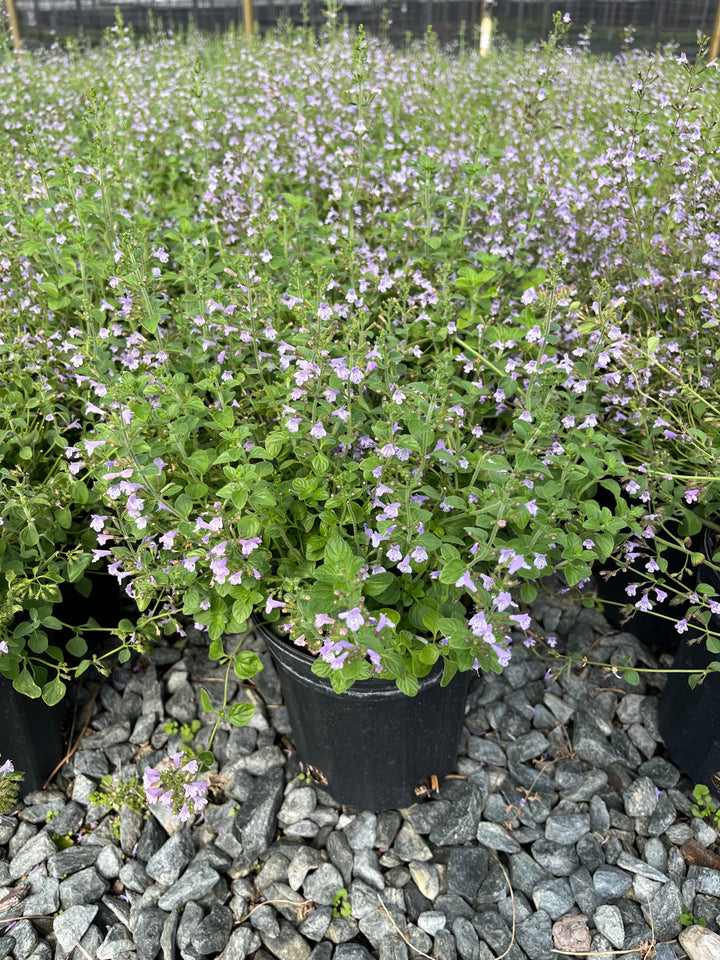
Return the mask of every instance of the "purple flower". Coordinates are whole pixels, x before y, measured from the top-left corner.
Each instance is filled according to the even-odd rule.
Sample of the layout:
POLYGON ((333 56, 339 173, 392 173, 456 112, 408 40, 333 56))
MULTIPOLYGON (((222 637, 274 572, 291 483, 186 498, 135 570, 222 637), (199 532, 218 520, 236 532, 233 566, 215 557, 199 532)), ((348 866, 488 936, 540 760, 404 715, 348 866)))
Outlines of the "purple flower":
POLYGON ((635 603, 635 607, 644 612, 650 612, 653 608, 653 606, 649 599, 647 595, 643 595, 640 600, 635 603))
POLYGON ((322 626, 331 625, 336 622, 334 618, 322 613, 315 615, 314 624, 315 628, 319 630, 322 626))
POLYGON ((285 423, 285 425, 289 432, 293 433, 297 433, 299 426, 302 421, 302 417, 293 417, 288 419, 285 423))
POLYGON ((471 592, 477 592, 477 588, 472 580, 468 571, 465 571, 463 575, 455 582, 455 587, 464 587, 471 592))
POLYGON ((409 563, 410 557, 408 553, 402 560, 398 565, 398 570, 403 573, 407 574, 412 573, 412 568, 410 562, 409 563))
POLYGON ((519 627, 524 630, 529 630, 531 623, 531 619, 530 615, 526 614, 521 614, 517 615, 510 615, 508 619, 518 624, 519 627))
POLYGON ((310 430, 310 435, 317 439, 321 439, 327 435, 324 427, 322 422, 317 422, 310 430))
POLYGON ((345 620, 349 629, 355 632, 361 628, 364 624, 364 618, 361 611, 357 606, 349 611, 338 614, 340 620, 345 620))
POLYGON ((683 496, 687 503, 690 504, 697 501, 700 490, 698 489, 689 489, 685 491, 683 496))
POLYGON ((517 604, 513 601, 510 593, 506 591, 501 591, 493 600, 493 605, 497 610, 501 612, 505 610, 509 607, 517 607, 517 604))
POLYGON ((684 633, 689 629, 689 625, 687 619, 683 618, 675 624, 675 628, 678 633, 684 633))
POLYGON ((273 611, 271 610, 281 608, 285 605, 283 601, 276 600, 269 596, 266 601, 265 610, 266 615, 268 615, 273 611))
POLYGON ((478 636, 488 643, 492 643, 495 639, 492 627, 487 621, 483 611, 478 611, 468 622, 469 627, 474 636, 478 636))
POLYGON ((249 556, 260 545, 262 541, 260 537, 253 537, 255 538, 242 539, 238 540, 241 546, 241 551, 243 556, 249 556))
POLYGON ((381 612, 379 616, 375 631, 376 633, 379 632, 386 627, 390 627, 391 629, 395 629, 395 625, 393 621, 389 618, 382 612, 381 612))
POLYGON ((7 654, 9 651, 8 645, 6 641, 2 640, 1 642, 0 640, 0 654, 7 654))
POLYGON ((15 768, 10 760, 6 760, 5 763, 0 766, 0 775, 4 775, 8 773, 13 772, 15 768))

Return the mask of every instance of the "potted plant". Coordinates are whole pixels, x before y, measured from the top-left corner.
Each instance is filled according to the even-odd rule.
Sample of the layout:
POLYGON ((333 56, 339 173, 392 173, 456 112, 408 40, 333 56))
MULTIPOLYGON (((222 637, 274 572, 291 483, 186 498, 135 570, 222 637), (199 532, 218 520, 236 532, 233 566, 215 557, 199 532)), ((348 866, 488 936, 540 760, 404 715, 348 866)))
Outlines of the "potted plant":
MULTIPOLYGON (((565 314, 578 306, 557 296, 557 281, 538 273, 518 285, 516 315, 477 328, 477 306, 506 270, 490 261, 483 272, 466 265, 450 283, 453 311, 443 319, 404 316, 380 290, 362 297, 319 275, 312 289, 248 258, 237 257, 218 275, 201 317, 180 305, 143 335, 143 362, 131 371, 122 363, 125 328, 104 340, 103 369, 91 358, 85 373, 104 384, 105 393, 87 459, 87 471, 100 502, 91 523, 112 572, 121 579, 144 615, 132 637, 153 639, 161 619, 168 631, 182 614, 209 631, 211 658, 225 655, 222 636, 243 631, 251 617, 273 630, 268 640, 282 677, 297 671, 328 705, 372 698, 372 690, 405 704, 409 715, 399 746, 417 739, 418 709, 411 699, 430 690, 435 705, 449 688, 448 701, 449 739, 434 758, 420 757, 401 782, 380 793, 372 756, 354 779, 374 783, 375 798, 342 781, 347 754, 366 756, 310 711, 307 694, 287 696, 302 759, 319 769, 336 799, 377 807, 409 802, 417 779, 450 768, 460 733, 464 687, 453 678, 480 670, 502 670, 516 642, 533 643, 522 604, 536 597, 535 581, 561 570, 572 585, 589 576, 593 561, 606 559, 637 527, 638 508, 612 514, 598 507, 593 495, 598 481, 615 487, 625 471, 614 436, 597 428, 603 385, 593 386, 588 375, 601 352, 613 349, 613 307, 586 322, 590 348, 571 359, 563 345, 565 314), (308 719, 322 727, 314 742, 332 742, 335 762, 298 730, 308 719), (472 325, 473 341, 461 332, 472 325)), ((188 274, 179 244, 161 279, 169 287, 188 274)), ((361 736, 387 754, 387 737, 368 730, 376 710, 364 707, 361 736)), ((116 284, 131 286, 143 268, 116 284)))

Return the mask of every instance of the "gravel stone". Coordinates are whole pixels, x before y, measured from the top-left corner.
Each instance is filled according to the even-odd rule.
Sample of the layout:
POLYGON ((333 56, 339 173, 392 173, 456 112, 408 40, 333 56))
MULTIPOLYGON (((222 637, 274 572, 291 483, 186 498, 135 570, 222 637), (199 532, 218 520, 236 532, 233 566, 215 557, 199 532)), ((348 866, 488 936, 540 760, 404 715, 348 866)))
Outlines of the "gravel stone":
POLYGON ((651 817, 656 808, 658 800, 654 783, 649 777, 642 777, 633 781, 623 792, 623 799, 626 813, 632 817, 651 817))
POLYGON ((95 864, 100 853, 103 848, 97 845, 74 845, 60 851, 55 850, 54 854, 49 858, 47 863, 48 873, 52 876, 58 878, 69 876, 95 864))
POLYGON ((163 928, 168 915, 156 907, 147 907, 139 913, 133 933, 137 953, 139 960, 153 960, 160 948, 160 944, 163 928))
POLYGON ((659 940, 670 940, 676 937, 682 928, 680 921, 680 915, 683 909, 683 899, 677 886, 674 882, 670 881, 661 886, 652 900, 651 905, 644 901, 641 905, 644 917, 648 924, 652 921, 655 937, 659 940))
POLYGON ((158 905, 162 910, 171 911, 185 905, 191 898, 196 900, 210 892, 220 879, 219 874, 212 868, 203 862, 196 865, 191 865, 185 872, 158 900, 158 905))
POLYGON ((564 845, 573 845, 582 839, 590 831, 590 817, 586 814, 553 814, 547 820, 545 826, 545 839, 564 845))
POLYGON ((520 845, 516 839, 503 827, 495 823, 491 823, 481 822, 477 828, 477 840, 486 847, 492 850, 497 850, 512 854, 520 852, 520 845))
MULTIPOLYGON (((57 849, 47 833, 43 831, 29 839, 16 853, 11 854, 12 858, 10 864, 10 877, 15 880, 29 873, 35 867, 57 853, 57 849)), ((18 828, 18 834, 23 825, 18 828)))
POLYGON ((536 862, 555 877, 567 877, 574 873, 580 865, 579 858, 574 848, 570 846, 558 844, 552 841, 542 839, 535 842, 532 846, 532 854, 536 862))
POLYGON ((418 916, 417 923, 419 928, 432 937, 436 937, 438 933, 446 928, 447 920, 446 916, 442 912, 430 910, 422 913, 418 916))
POLYGON ((366 847, 356 852, 353 863, 353 875, 364 881, 370 886, 382 891, 385 886, 385 881, 374 852, 366 847))
POLYGON ((681 931, 678 936, 680 944, 691 960, 716 960, 720 955, 720 936, 698 925, 694 925, 681 931))
MULTIPOLYGON (((487 783, 483 775, 483 782, 474 782, 470 781, 462 785, 454 794, 448 810, 445 815, 435 828, 430 833, 430 842, 442 846, 462 844, 475 838, 483 804, 488 794, 487 783)), ((413 857, 412 859, 419 860, 426 859, 422 857, 413 857)))
POLYGON ((202 919, 192 937, 191 944, 201 955, 216 955, 226 948, 233 926, 233 916, 231 910, 221 905, 215 905, 207 916, 202 919))
POLYGON ((541 909, 517 924, 516 931, 517 942, 527 955, 535 960, 554 960, 552 932, 552 921, 550 916, 541 909))
POLYGON ((188 830, 181 830, 166 841, 160 849, 149 858, 145 868, 147 875, 164 886, 170 886, 176 882, 182 872, 189 863, 195 854, 195 848, 188 830))
POLYGON ((694 880, 697 893, 703 894, 715 897, 720 897, 720 872, 705 867, 691 866, 688 872, 688 878, 694 880))
POLYGON ((430 901, 434 901, 438 895, 440 886, 437 870, 432 865, 422 861, 413 861, 408 865, 412 877, 420 893, 430 901))
POLYGON ((478 889, 486 877, 488 869, 488 852, 482 847, 471 847, 464 846, 452 848, 450 855, 447 873, 447 889, 449 893, 457 893, 472 902, 475 898, 478 889))
POLYGON ((616 906, 604 904, 598 907, 593 916, 593 921, 598 932, 604 936, 614 948, 619 950, 623 948, 625 940, 625 929, 623 920, 620 911, 616 906))
POLYGON ((547 881, 537 886, 533 892, 532 897, 535 906, 538 911, 543 911, 554 921, 571 910, 575 903, 575 899, 568 880, 561 878, 547 881))
POLYGON ((97 873, 93 867, 89 867, 72 875, 66 880, 60 883, 59 892, 61 904, 64 910, 75 905, 93 903, 100 900, 109 887, 109 883, 97 873))
POLYGON ((310 816, 314 811, 317 805, 317 795, 311 787, 301 787, 290 792, 285 798, 278 812, 278 820, 281 825, 293 824, 310 816))
POLYGON ((406 863, 415 860, 425 861, 433 858, 432 851, 415 829, 410 823, 406 822, 401 827, 396 837, 392 848, 397 856, 406 863))
POLYGON ((629 891, 632 886, 632 879, 630 875, 624 871, 614 866, 604 866, 598 868, 593 875, 593 882, 596 892, 604 899, 617 899, 623 896, 629 891))
POLYGON ((480 953, 479 946, 479 937, 472 923, 465 918, 459 917, 453 922, 452 929, 456 944, 457 951, 462 960, 479 960, 480 953))
POLYGON ((62 949, 69 953, 82 938, 90 926, 98 911, 97 905, 92 906, 77 904, 70 907, 53 919, 53 929, 58 942, 62 949))
MULTIPOLYGON (((309 872, 324 863, 322 855, 319 851, 311 847, 302 846, 293 857, 286 869, 273 879, 286 879, 290 887, 294 890, 299 890, 309 872)), ((268 862, 260 873, 264 873, 268 862)))
POLYGON ((283 770, 278 767, 273 767, 265 775, 258 778, 235 820, 233 828, 236 837, 242 844, 244 856, 249 863, 254 862, 270 845, 274 838, 277 821, 277 814, 281 806, 284 784, 283 770))
POLYGON ((365 812, 356 815, 343 831, 352 850, 357 851, 364 849, 372 849, 375 845, 377 826, 377 816, 373 813, 365 812))
POLYGON ((94 863, 95 869, 100 876, 107 880, 112 880, 118 877, 123 861, 122 852, 115 846, 109 844, 101 848, 94 863))
POLYGON ((332 863, 325 863, 307 877, 302 886, 303 895, 314 902, 321 905, 331 905, 334 896, 338 890, 344 886, 343 876, 332 863))

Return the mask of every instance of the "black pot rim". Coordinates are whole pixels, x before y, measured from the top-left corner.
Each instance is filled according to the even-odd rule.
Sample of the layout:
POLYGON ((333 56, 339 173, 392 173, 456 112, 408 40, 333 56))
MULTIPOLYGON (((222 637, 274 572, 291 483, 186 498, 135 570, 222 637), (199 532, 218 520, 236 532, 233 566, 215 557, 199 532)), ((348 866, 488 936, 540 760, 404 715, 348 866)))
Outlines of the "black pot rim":
MULTIPOLYGON (((292 669, 299 680, 309 685, 325 688, 329 694, 336 696, 350 696, 366 699, 386 699, 392 697, 407 697, 398 688, 394 681, 385 679, 376 679, 358 680, 344 694, 336 694, 329 679, 317 675, 312 672, 312 665, 316 658, 295 646, 275 632, 268 624, 256 622, 254 628, 262 637, 272 655, 286 667, 292 669)), ((427 675, 418 679, 419 693, 439 684, 443 674, 444 660, 441 656, 432 667, 427 675)))

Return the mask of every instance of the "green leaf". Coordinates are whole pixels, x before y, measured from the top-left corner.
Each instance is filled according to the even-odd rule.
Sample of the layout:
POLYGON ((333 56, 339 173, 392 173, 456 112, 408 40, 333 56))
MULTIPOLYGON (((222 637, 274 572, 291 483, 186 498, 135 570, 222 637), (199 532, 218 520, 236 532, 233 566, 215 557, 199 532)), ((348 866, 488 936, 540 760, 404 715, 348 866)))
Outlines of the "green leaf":
POLYGON ((316 561, 322 559, 326 542, 326 538, 318 535, 311 535, 308 539, 306 547, 306 558, 310 561, 316 561))
POLYGON ((143 311, 140 316, 140 323, 143 328, 150 333, 154 333, 158 327, 159 317, 157 314, 152 314, 148 315, 143 311))
POLYGON ((58 678, 56 678, 43 686, 42 693, 42 700, 49 706, 54 706, 62 700, 66 692, 66 685, 58 678))
POLYGON ((75 635, 68 640, 66 644, 66 648, 69 653, 74 656, 83 656, 88 650, 87 644, 81 635, 75 635))
POLYGON ((537 597, 537 587, 532 583, 528 581, 524 581, 521 586, 520 592, 521 594, 521 598, 525 604, 531 604, 537 597))
POLYGON ((232 620, 239 624, 244 624, 252 614, 253 609, 253 605, 251 601, 246 599, 243 600, 239 599, 234 601, 232 608, 232 620))
POLYGON ((232 725, 236 727, 243 727, 251 720, 255 712, 255 706, 247 703, 241 703, 239 704, 232 704, 227 711, 227 718, 232 725))
POLYGON ((252 678, 263 669, 263 665, 259 657, 254 652, 248 651, 241 651, 235 656, 233 667, 236 676, 242 680, 247 680, 252 678))
POLYGON ((338 531, 334 530, 324 549, 323 556, 325 564, 334 572, 339 572, 347 569, 352 565, 353 559, 353 554, 351 549, 348 544, 344 541, 338 531))
POLYGON ((31 547, 37 545, 39 541, 39 536, 35 526, 31 523, 28 523, 22 527, 19 537, 20 541, 24 546, 31 547))
POLYGON ((300 500, 306 500, 311 498, 313 494, 317 489, 318 485, 318 481, 316 477, 295 477, 292 481, 292 487, 300 500))
POLYGON ((192 471, 197 473, 202 477, 208 469, 211 462, 210 456, 207 450, 202 448, 194 450, 191 456, 185 460, 186 465, 189 466, 192 471))
POLYGON ((397 678, 395 682, 398 689, 407 696, 416 696, 419 687, 418 678, 411 674, 405 674, 405 675, 397 678))
POLYGON ((389 572, 376 574, 366 579, 363 583, 363 591, 370 596, 380 596, 392 584, 395 579, 395 575, 389 572))
POLYGON ((311 465, 315 473, 319 475, 325 475, 330 467, 330 462, 328 458, 321 453, 317 453, 311 460, 311 465))
POLYGON ((211 768, 215 761, 214 755, 209 751, 203 751, 196 756, 199 764, 199 772, 205 772, 211 768))
POLYGON ((31 698, 35 699, 41 697, 41 688, 38 686, 28 668, 23 668, 19 675, 13 681, 13 686, 16 691, 31 698))
POLYGON ((452 559, 442 568, 439 579, 442 584, 454 584, 463 576, 467 569, 467 564, 459 559, 452 559))
POLYGON ((218 638, 211 643, 209 648, 208 655, 209 659, 215 661, 220 659, 225 656, 224 646, 223 648, 222 640, 218 638))
POLYGON ((630 669, 623 669, 622 672, 624 680, 630 685, 635 686, 639 684, 640 680, 639 674, 636 670, 630 669))
POLYGON ((213 711, 213 707, 211 699, 205 688, 200 689, 202 708, 208 713, 213 711))

